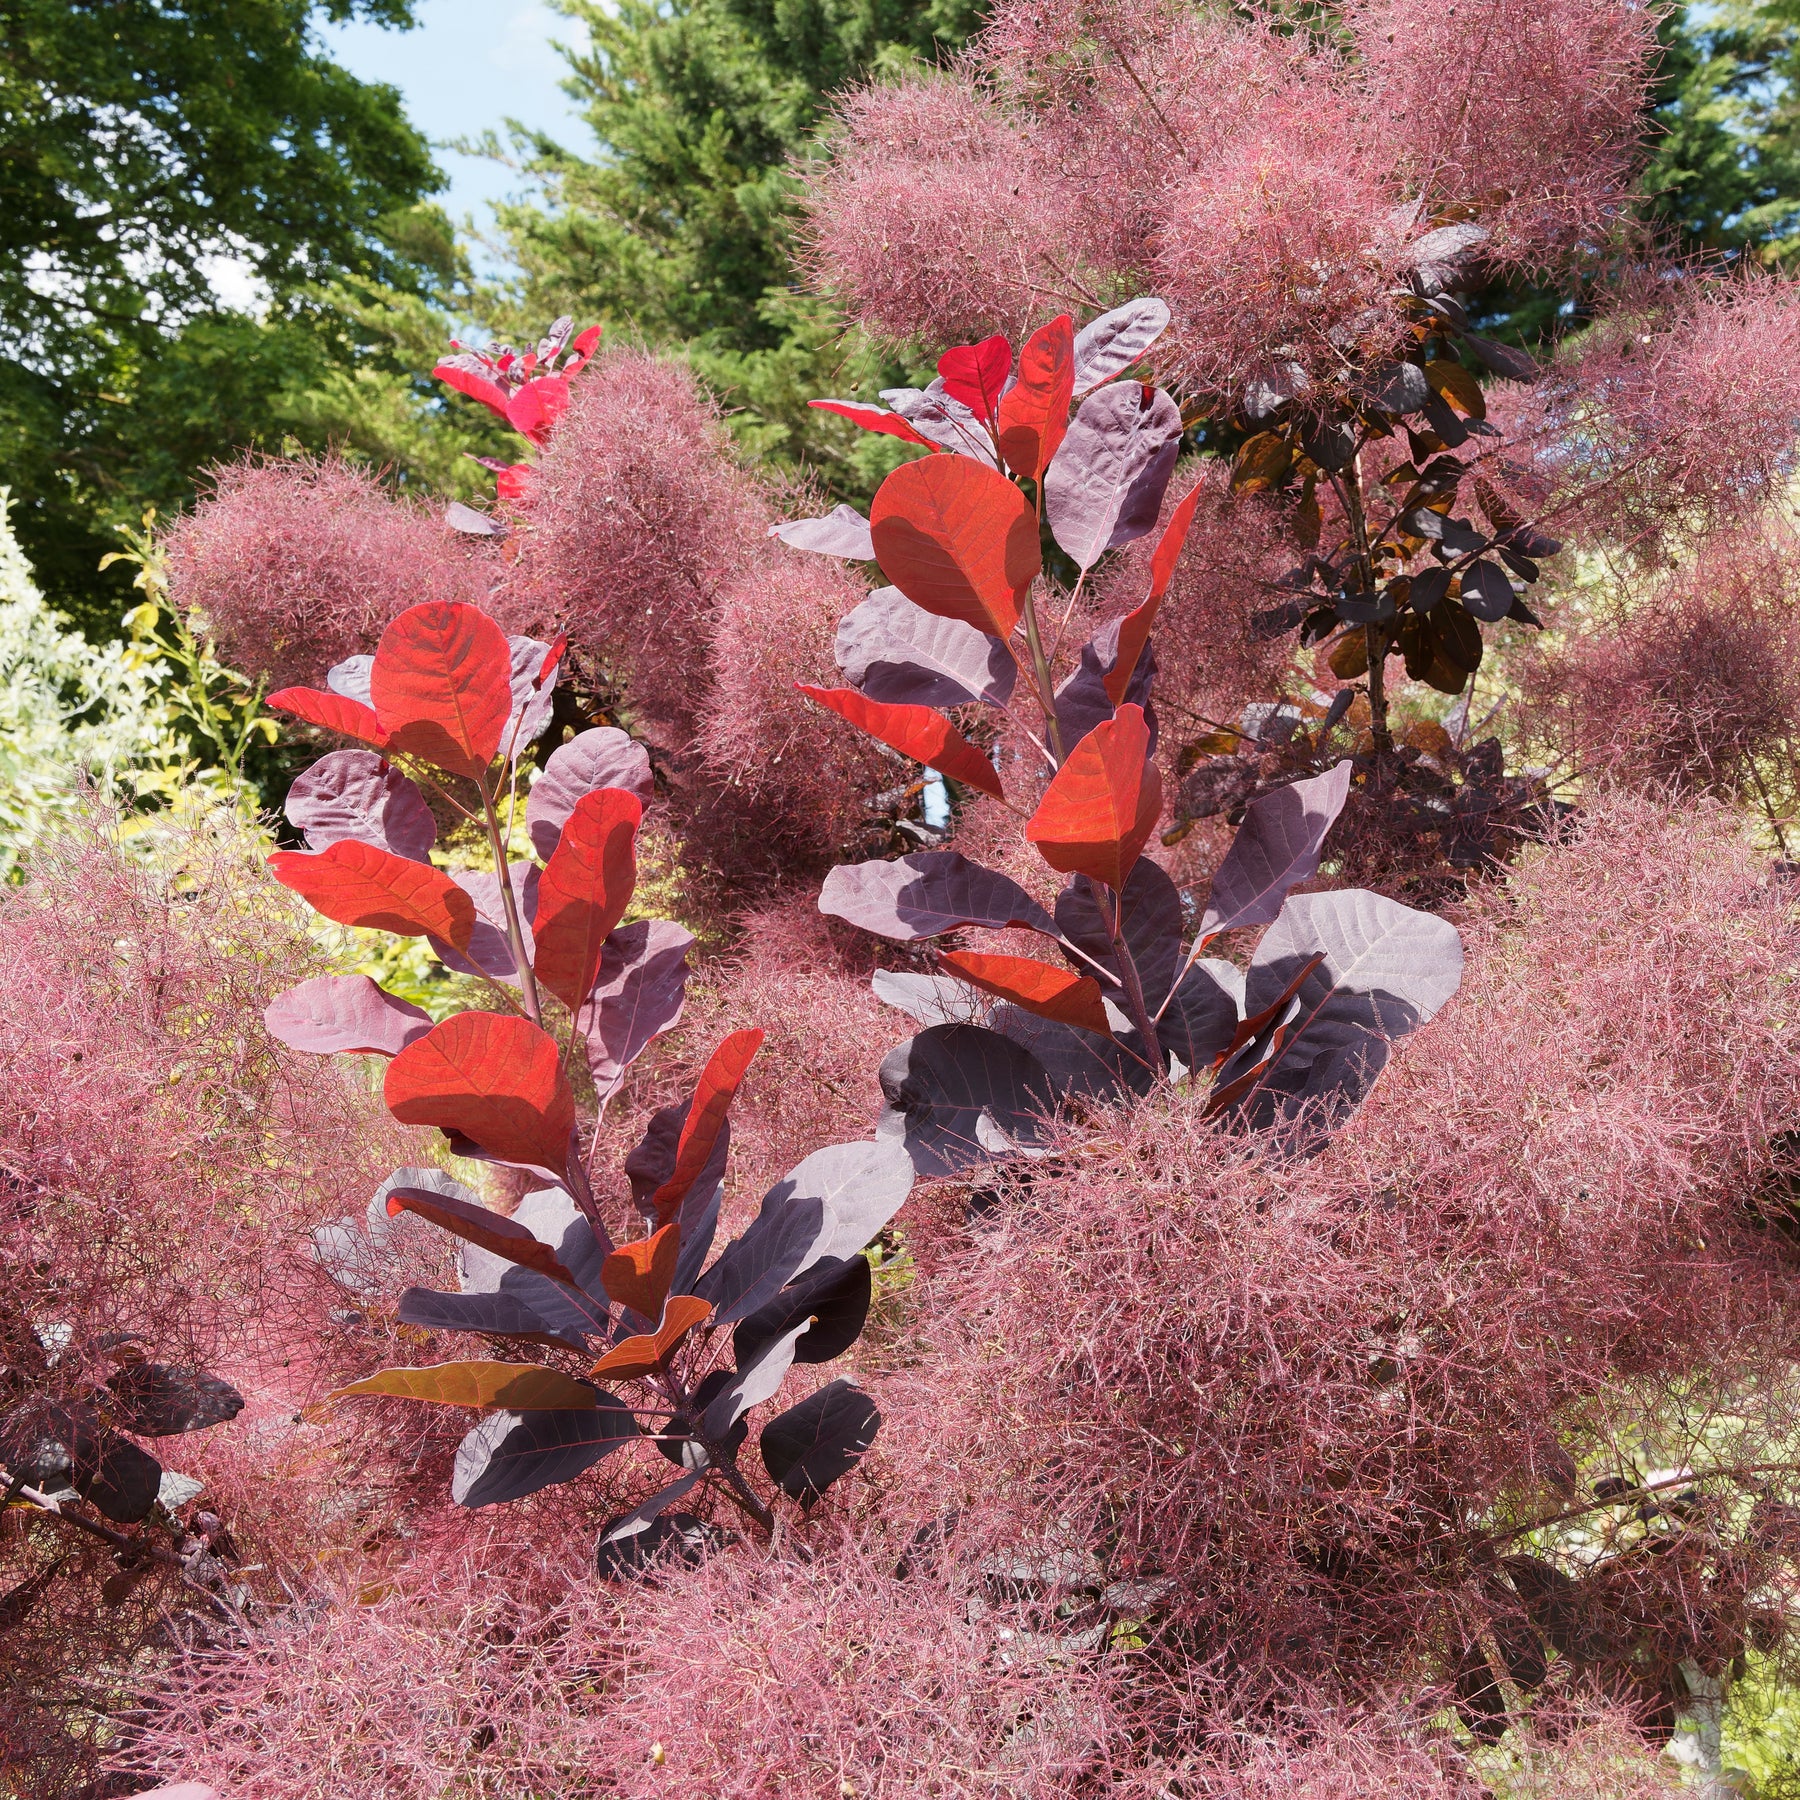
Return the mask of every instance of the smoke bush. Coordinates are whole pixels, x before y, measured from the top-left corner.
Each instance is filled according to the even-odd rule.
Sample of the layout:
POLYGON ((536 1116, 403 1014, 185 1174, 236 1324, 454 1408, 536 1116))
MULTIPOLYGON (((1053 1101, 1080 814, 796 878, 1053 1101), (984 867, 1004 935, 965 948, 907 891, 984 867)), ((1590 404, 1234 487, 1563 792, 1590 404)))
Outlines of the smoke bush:
MULTIPOLYGON (((1672 1425, 1657 1455, 1678 1469, 1785 1462, 1790 1386, 1769 1364, 1788 1335, 1788 1274, 1771 1242, 1747 1228, 1746 1193, 1800 1099, 1800 1064, 1782 997, 1796 946, 1790 906, 1729 817, 1618 797, 1595 805, 1574 841, 1538 852, 1461 918, 1471 962, 1461 1001, 1397 1063, 1359 1116, 1315 1162, 1283 1165, 1201 1130, 1199 1109, 1178 1099, 1117 1114, 1061 1168, 1039 1173, 978 1260, 940 1276, 929 1397, 903 1411, 898 1436, 930 1431, 946 1488, 1014 1495, 1023 1544, 1116 1545, 1106 1575, 1148 1584, 1200 1695, 1303 1683, 1315 1694, 1451 1675, 1470 1619, 1521 1606, 1485 1574, 1522 1522, 1579 1504, 1562 1438, 1589 1481, 1630 1469, 1621 1446, 1695 1379, 1743 1396, 1740 1426, 1709 1449, 1706 1424, 1672 1425)), ((1574 1661, 1621 1699, 1653 1708, 1683 1657, 1712 1668, 1742 1647, 1747 1598, 1777 1547, 1737 1539, 1716 1590, 1685 1555, 1625 1558, 1596 1587, 1596 1632, 1638 1647, 1638 1662, 1574 1661)))
POLYGON ((172 596, 182 609, 197 609, 206 617, 227 662, 253 673, 268 673, 274 686, 313 679, 346 656, 371 651, 384 626, 408 605, 430 599, 480 603, 491 580, 482 555, 417 504, 393 498, 373 471, 332 454, 318 459, 250 458, 215 470, 210 491, 193 511, 174 523, 166 538, 172 596))

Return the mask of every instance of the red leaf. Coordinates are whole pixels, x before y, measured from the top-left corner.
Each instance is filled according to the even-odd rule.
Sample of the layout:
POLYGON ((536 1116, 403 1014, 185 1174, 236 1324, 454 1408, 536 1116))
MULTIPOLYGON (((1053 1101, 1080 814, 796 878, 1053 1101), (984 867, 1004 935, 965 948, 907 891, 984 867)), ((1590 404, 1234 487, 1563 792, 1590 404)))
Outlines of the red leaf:
POLYGON ((1052 868, 1064 873, 1081 872, 1119 891, 1161 814, 1161 779, 1149 756, 1149 732, 1141 707, 1126 704, 1110 719, 1099 724, 1076 745, 1047 788, 1025 832, 1052 868))
POLYGON ((497 474, 496 493, 500 500, 516 505, 526 498, 533 471, 531 465, 521 463, 505 467, 497 474))
POLYGON ((385 1207, 390 1218, 409 1211, 459 1238, 519 1266, 528 1268, 580 1292, 578 1281, 550 1246, 515 1221, 489 1210, 425 1188, 401 1187, 390 1190, 385 1207))
POLYGON ((506 391, 500 384, 474 371, 445 361, 434 368, 434 376, 456 390, 486 405, 502 419, 506 420, 508 397, 506 391))
POLYGON ((1177 505, 1158 542, 1152 557, 1150 599, 1159 600, 1166 592, 1201 498, 1204 484, 1196 484, 1195 488, 1177 505))
POLYGON ((967 406, 984 422, 993 421, 1012 363, 1010 344, 1003 334, 995 334, 977 344, 954 346, 944 352, 937 365, 947 395, 967 406))
POLYGON ((335 692, 293 686, 270 694, 265 701, 272 709, 285 712, 304 721, 354 738, 378 748, 387 748, 387 741, 374 711, 362 703, 335 692))
POLYGON ((807 403, 812 407, 837 413, 867 431, 893 436, 906 442, 919 444, 931 449, 937 449, 898 413, 872 404, 832 399, 816 399, 807 403))
POLYGON ((458 1131, 501 1160, 559 1171, 567 1164, 575 1115, 573 1096, 554 1039, 524 1019, 475 1011, 454 1015, 399 1053, 388 1067, 383 1094, 390 1111, 402 1122, 458 1131))
POLYGON ((1005 640, 1017 624, 1025 597, 1041 566, 1037 517, 1023 495, 1004 475, 968 457, 947 456, 917 460, 890 473, 876 494, 871 510, 871 531, 877 558, 887 579, 926 612, 964 622, 1005 640))
POLYGON ((829 690, 805 684, 797 684, 803 693, 902 754, 964 784, 975 787, 995 797, 1004 798, 1000 780, 990 760, 933 709, 923 705, 882 703, 872 700, 853 688, 829 690))
POLYGON ((510 648, 497 623, 476 608, 465 604, 435 602, 409 608, 390 623, 383 634, 371 670, 371 698, 389 750, 413 754, 449 772, 480 778, 497 752, 512 709, 510 648))
POLYGON ((1090 976, 1083 976, 1030 958, 950 951, 940 954, 943 965, 974 986, 1046 1018, 1111 1036, 1099 982, 1090 976))
POLYGON ((1067 432, 1074 377, 1074 337, 1071 317, 1064 315, 1037 330, 1021 350, 1017 382, 1000 403, 998 419, 1000 448, 1006 463, 1015 473, 1035 480, 1043 474, 1067 432))
POLYGON ((534 926, 534 969, 538 980, 575 1012, 584 1004, 596 981, 607 936, 620 921, 630 901, 636 878, 635 835, 643 813, 640 801, 625 789, 606 787, 584 794, 575 804, 540 880, 534 926))
POLYGON ((341 924, 381 929, 402 936, 432 936, 444 939, 461 951, 467 949, 477 919, 472 901, 444 871, 359 840, 342 838, 319 853, 277 852, 267 860, 277 879, 307 900, 320 914, 341 924))
POLYGON ((568 639, 566 632, 559 634, 547 652, 538 672, 533 680, 534 688, 542 689, 546 681, 559 666, 567 650, 568 639))
POLYGON ((679 1224, 671 1221, 648 1238, 619 1247, 606 1257, 602 1269, 601 1282, 610 1299, 650 1319, 660 1318, 678 1265, 681 1233, 679 1224))
POLYGON ((648 1208, 665 1220, 674 1213, 709 1160, 735 1094, 765 1035, 759 1028, 733 1032, 718 1045, 699 1079, 678 1141, 673 1172, 650 1196, 648 1208))
POLYGON ((561 376, 548 375, 529 380, 515 391, 508 403, 505 416, 512 425, 535 444, 541 445, 546 442, 556 421, 567 407, 570 395, 568 380, 561 376))
POLYGON ((629 1379, 653 1373, 665 1363, 684 1337, 710 1315, 713 1309, 708 1302, 689 1295, 672 1297, 667 1303, 659 1330, 653 1335, 641 1335, 627 1338, 595 1363, 588 1373, 595 1378, 629 1379))
POLYGON ((570 359, 580 359, 575 366, 565 363, 565 373, 573 374, 589 360, 601 340, 603 326, 595 325, 586 329, 577 336, 570 347, 570 359))
POLYGON ((1177 505, 1153 553, 1151 567, 1151 586, 1148 598, 1121 621, 1113 669, 1102 679, 1107 698, 1116 706, 1123 699, 1150 633, 1161 602, 1167 590, 1203 491, 1199 484, 1177 505))

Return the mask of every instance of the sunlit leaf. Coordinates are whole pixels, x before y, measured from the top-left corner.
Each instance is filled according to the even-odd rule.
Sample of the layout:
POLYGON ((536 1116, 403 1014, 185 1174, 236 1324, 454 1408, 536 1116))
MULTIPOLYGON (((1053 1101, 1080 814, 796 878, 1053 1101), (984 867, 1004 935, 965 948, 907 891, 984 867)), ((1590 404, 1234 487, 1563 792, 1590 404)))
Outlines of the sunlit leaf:
POLYGON ((265 704, 275 711, 287 713, 305 722, 355 738, 378 749, 387 747, 387 739, 373 708, 341 692, 291 686, 268 695, 265 704))
POLYGON ((1075 745, 1049 785, 1025 832, 1051 867, 1065 873, 1082 872, 1116 890, 1121 889, 1161 814, 1161 778, 1149 758, 1150 736, 1142 709, 1128 704, 1075 745))
POLYGON ((328 1399, 382 1395, 450 1406, 503 1407, 519 1410, 592 1408, 596 1403, 596 1390, 552 1368, 537 1365, 490 1361, 463 1361, 425 1367, 388 1369, 332 1392, 328 1399))
POLYGON ((1003 334, 995 334, 975 344, 952 346, 939 357, 937 368, 947 394, 970 409, 984 423, 994 419, 1012 364, 1011 346, 1003 334))
POLYGON ((832 412, 844 417, 866 431, 893 436, 902 440, 931 448, 930 442, 897 413, 871 404, 833 399, 815 399, 808 403, 811 407, 832 412))
POLYGON ((984 991, 1011 1002, 1041 1016, 1105 1035, 1111 1035, 1099 981, 1054 965, 1020 957, 953 951, 941 953, 942 964, 959 978, 984 991))
POLYGON ((307 847, 317 852, 346 837, 369 843, 416 862, 427 862, 437 834, 435 819, 419 788, 370 749, 344 749, 323 756, 291 784, 283 807, 289 822, 306 835, 307 847))
POLYGON ((609 1298, 649 1319, 660 1317, 674 1278, 681 1246, 680 1226, 673 1222, 658 1229, 651 1237, 617 1247, 604 1261, 601 1280, 609 1298))
POLYGON ((1074 390, 1074 332, 1071 318, 1066 313, 1033 333, 1020 353, 1017 381, 1000 402, 998 420, 1000 449, 1005 462, 1017 474, 1036 481, 1048 466, 1068 431, 1068 416, 1074 390))
POLYGON ((736 1092, 765 1036, 761 1029, 745 1029, 730 1034, 717 1046, 696 1084, 689 1111, 679 1136, 673 1172, 650 1196, 647 1208, 662 1220, 672 1216, 709 1162, 736 1092))
POLYGON ((477 919, 474 904, 447 874, 429 864, 413 861, 359 840, 343 838, 319 853, 278 851, 267 862, 277 879, 307 900, 322 915, 344 925, 381 929, 402 936, 435 936, 466 950, 477 919))
POLYGON ((450 772, 471 777, 482 776, 498 751, 512 710, 511 649, 499 626, 478 608, 458 603, 431 602, 407 609, 388 625, 378 646, 371 672, 371 696, 389 750, 409 753, 450 772))
POLYGON ((574 1011, 579 1010, 596 983, 607 939, 628 908, 636 880, 635 839, 643 808, 635 796, 621 789, 605 788, 582 796, 569 816, 539 882, 533 930, 535 938, 534 970, 539 981, 574 1011))
POLYGON ((797 683, 803 693, 883 743, 950 778, 1001 799, 1004 793, 997 773, 987 757, 934 709, 919 705, 892 705, 872 700, 852 687, 832 690, 797 683))
POLYGON ((294 1048, 318 1054, 341 1053, 393 1056, 433 1027, 429 1013, 386 992, 366 975, 316 976, 277 996, 264 1010, 264 1023, 272 1036, 294 1048))
POLYGON ((626 1338, 593 1365, 590 1373, 593 1377, 623 1380, 643 1377, 660 1369, 688 1334, 706 1320, 713 1310, 710 1302, 688 1295, 676 1295, 667 1300, 657 1332, 626 1338))
POLYGON ((532 1271, 571 1288, 579 1288, 579 1281, 550 1245, 540 1240, 525 1224, 433 1187, 398 1184, 389 1187, 385 1211, 392 1218, 409 1211, 504 1261, 532 1271))

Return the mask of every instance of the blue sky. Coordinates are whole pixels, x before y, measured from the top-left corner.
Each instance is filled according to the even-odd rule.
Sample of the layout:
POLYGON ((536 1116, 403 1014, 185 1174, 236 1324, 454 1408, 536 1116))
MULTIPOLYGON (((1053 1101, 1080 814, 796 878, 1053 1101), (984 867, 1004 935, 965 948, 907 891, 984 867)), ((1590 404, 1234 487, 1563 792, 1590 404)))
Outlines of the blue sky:
MULTIPOLYGON (((320 27, 320 36, 332 57, 362 79, 387 82, 400 88, 410 118, 433 142, 503 130, 508 117, 547 131, 572 147, 591 150, 592 139, 559 86, 567 68, 552 46, 552 39, 575 37, 581 28, 539 0, 416 0, 416 28, 401 33, 358 22, 320 27)), ((459 226, 471 215, 478 231, 486 228, 492 203, 518 188, 517 177, 501 165, 437 148, 434 153, 452 186, 439 197, 459 226)))

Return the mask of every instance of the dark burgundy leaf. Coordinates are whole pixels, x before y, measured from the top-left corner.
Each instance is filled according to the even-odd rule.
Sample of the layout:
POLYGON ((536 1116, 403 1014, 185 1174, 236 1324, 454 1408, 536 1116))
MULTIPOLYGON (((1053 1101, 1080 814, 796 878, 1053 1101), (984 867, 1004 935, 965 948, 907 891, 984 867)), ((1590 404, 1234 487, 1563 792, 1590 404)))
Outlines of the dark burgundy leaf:
POLYGON ((1410 259, 1427 294, 1435 294, 1446 288, 1464 285, 1482 245, 1489 241, 1490 233, 1485 227, 1469 222, 1458 222, 1423 233, 1409 248, 1410 259))
POLYGON ((1107 552, 1153 528, 1179 451, 1182 423, 1179 409, 1166 393, 1129 382, 1102 387, 1083 402, 1044 478, 1046 511, 1056 543, 1085 571, 1107 552))
POLYGON ((949 707, 978 700, 1001 706, 1011 699, 1018 668, 1004 642, 959 620, 938 617, 915 605, 896 587, 876 589, 842 620, 836 637, 836 660, 847 681, 870 698, 885 703, 949 707))
POLYGON ((304 836, 310 850, 320 851, 343 838, 372 844, 409 860, 426 863, 436 839, 436 822, 418 786, 370 749, 346 749, 328 753, 292 783, 283 808, 288 819, 304 836))
POLYGON ((1447 595, 1452 577, 1448 569, 1440 566, 1427 568, 1410 579, 1409 603, 1414 612, 1425 615, 1447 595))
POLYGON ((599 1391, 593 1408, 494 1413, 474 1427, 461 1442, 454 1459, 451 1492, 454 1503, 472 1508, 518 1499, 545 1487, 573 1479, 640 1433, 632 1414, 613 1394, 599 1391))
POLYGON ((1141 297, 1109 311, 1089 322, 1074 338, 1074 392, 1078 397, 1119 375, 1139 361, 1167 327, 1171 315, 1165 302, 1153 297, 1141 297))
POLYGON ((846 1380, 836 1381, 769 1421, 761 1433, 760 1449, 767 1472, 782 1490, 805 1505, 811 1504, 836 1480, 853 1468, 873 1443, 881 1421, 879 1411, 865 1393, 846 1380))
POLYGON ((155 1502, 162 1478, 161 1463, 127 1438, 102 1426, 96 1432, 87 1453, 76 1457, 71 1478, 78 1492, 103 1515, 117 1523, 132 1523, 147 1518, 155 1502))
POLYGON ((1123 698, 1116 704, 1109 692, 1108 679, 1116 667, 1122 618, 1108 622, 1083 648, 1077 667, 1056 690, 1054 697, 1058 727, 1065 750, 1073 747, 1099 724, 1114 717, 1120 703, 1142 708, 1150 731, 1150 752, 1153 756, 1159 730, 1149 701, 1157 668, 1153 648, 1147 643, 1137 658, 1123 698))
POLYGON ((696 1470, 685 1475, 627 1513, 611 1519, 601 1529, 596 1554, 597 1573, 603 1580, 639 1579, 665 1558, 692 1566, 718 1541, 718 1533, 689 1514, 668 1510, 703 1478, 704 1470, 696 1470))
POLYGON ((1482 560, 1464 569, 1461 579, 1461 597, 1464 606, 1473 617, 1484 622, 1495 622, 1507 616, 1514 602, 1514 592, 1510 579, 1498 564, 1482 560))
MULTIPOLYGON (((1123 936, 1139 975, 1147 1005, 1153 1013, 1167 995, 1181 960, 1183 917, 1181 894, 1167 872, 1148 859, 1138 860, 1123 890, 1123 936)), ((1121 972, 1113 951, 1112 912, 1113 895, 1085 876, 1072 876, 1057 898, 1056 922, 1061 935, 1092 960, 1087 962, 1071 957, 1072 966, 1089 970, 1095 962, 1117 978, 1121 972)), ((1105 991, 1118 1001, 1121 989, 1109 982, 1105 991)))
POLYGON ((1208 966, 1212 959, 1201 959, 1189 968, 1156 1025, 1163 1049, 1180 1060, 1191 1071, 1204 1071, 1229 1049, 1240 1020, 1236 995, 1224 986, 1208 966))
POLYGON ((894 860, 835 866, 827 876, 819 896, 819 911, 902 943, 926 939, 967 924, 996 929, 1023 927, 1055 935, 1055 924, 1049 914, 1010 878, 978 866, 956 851, 918 852, 894 860))
POLYGON ((883 1139, 901 1140, 918 1173, 927 1178, 955 1174, 986 1161, 1038 1147, 1045 1140, 1045 1121, 1055 1108, 1055 1088, 1041 1061, 1011 1038, 979 1026, 950 1025, 929 1028, 892 1050, 880 1065, 879 1079, 888 1108, 878 1129, 883 1139))
MULTIPOLYGON (((466 955, 434 935, 428 939, 434 954, 447 967, 463 974, 479 974, 515 986, 520 982, 507 927, 507 921, 498 875, 490 871, 451 870, 450 879, 470 898, 476 915, 466 955)), ((532 927, 541 872, 533 863, 513 863, 509 868, 527 962, 536 954, 532 927)))
MULTIPOLYGON (((511 1338, 580 1350, 586 1347, 582 1337, 575 1337, 555 1329, 525 1301, 512 1292, 478 1293, 448 1293, 414 1286, 401 1292, 394 1315, 399 1322, 437 1331, 451 1331, 511 1338)), ((585 1322, 588 1333, 595 1329, 591 1322, 585 1322)))
POLYGON ((1275 918, 1291 888, 1315 874, 1324 840, 1347 799, 1352 765, 1347 759, 1323 775, 1275 789, 1254 801, 1216 874, 1197 936, 1203 940, 1233 928, 1263 923, 1275 918))
POLYGON ((563 827, 580 799, 587 793, 608 787, 623 788, 647 806, 655 793, 648 753, 625 733, 609 726, 584 731, 553 752, 527 798, 526 818, 534 849, 546 862, 553 853, 563 827))
POLYGON ((1149 1093, 1157 1075, 1137 1034, 1129 1026, 1122 1012, 1116 1015, 1113 1036, 1108 1039, 1080 1028, 1045 1019, 1004 1002, 992 1009, 989 1026, 1029 1052, 1043 1067, 1058 1098, 1072 1097, 1110 1099, 1122 1091, 1149 1093))
POLYGON ((812 1328, 795 1343, 794 1362, 824 1363, 843 1353, 858 1339, 866 1319, 872 1291, 872 1269, 866 1257, 854 1254, 848 1258, 823 1257, 764 1306, 740 1321, 733 1332, 733 1354, 738 1367, 744 1367, 769 1343, 783 1336, 803 1319, 812 1318, 812 1328))
POLYGON ((1413 412, 1425 406, 1432 397, 1432 391, 1422 368, 1413 363, 1395 363, 1377 371, 1373 379, 1369 397, 1372 405, 1382 412, 1397 416, 1413 412))
POLYGON ((106 1382, 114 1397, 114 1410, 123 1428, 148 1436, 168 1436, 206 1428, 235 1417, 244 1405, 244 1398, 232 1385, 194 1368, 146 1362, 124 1365, 106 1382))
POLYGON ((1484 364, 1493 372, 1507 378, 1528 383, 1536 380, 1540 372, 1539 366, 1526 352, 1473 333, 1467 333, 1465 340, 1484 364))
POLYGON ((700 1420, 700 1433, 705 1440, 716 1442, 726 1439, 743 1415, 774 1396, 793 1364, 796 1342, 810 1330, 810 1321, 804 1318, 779 1337, 761 1346, 754 1360, 739 1367, 718 1394, 710 1400, 700 1420))
POLYGON ((657 1035, 672 1028, 682 1016, 688 972, 687 954, 694 941, 689 931, 668 921, 652 920, 618 926, 607 939, 596 984, 577 1021, 585 1042, 588 1067, 602 1101, 618 1086, 627 1068, 657 1035))

